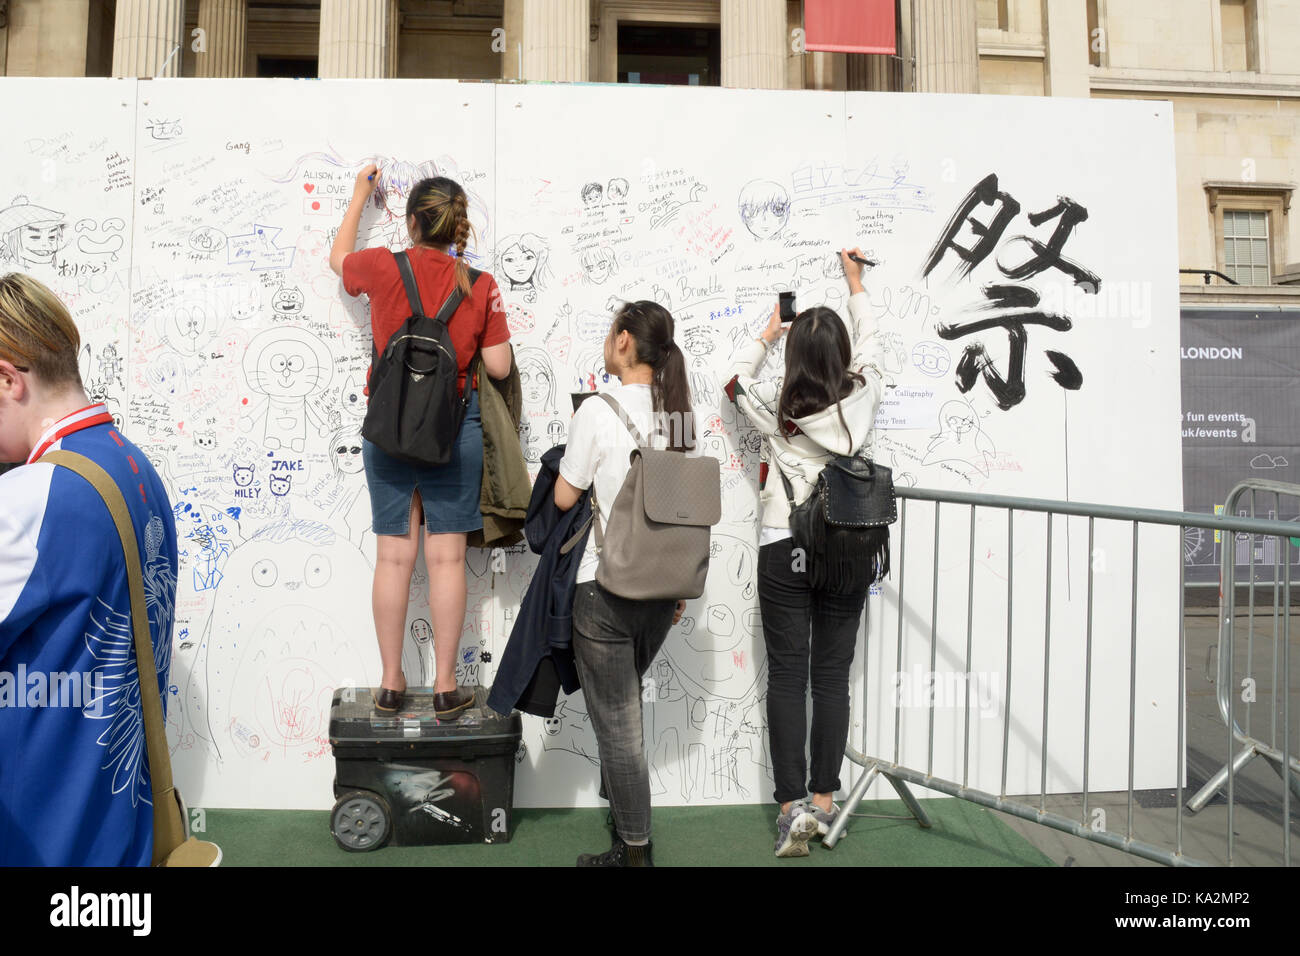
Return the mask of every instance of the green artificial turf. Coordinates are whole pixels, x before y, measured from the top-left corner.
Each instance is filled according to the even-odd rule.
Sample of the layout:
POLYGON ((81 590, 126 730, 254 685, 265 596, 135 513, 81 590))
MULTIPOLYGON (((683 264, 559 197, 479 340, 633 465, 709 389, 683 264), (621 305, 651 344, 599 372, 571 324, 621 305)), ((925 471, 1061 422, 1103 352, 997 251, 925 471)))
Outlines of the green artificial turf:
MULTIPOLYGON (((853 818, 848 831, 833 851, 813 840, 808 858, 778 859, 773 856, 775 805, 754 805, 654 808, 653 817, 655 865, 663 866, 1052 866, 1052 862, 1018 834, 1001 823, 996 813, 953 798, 923 801, 934 825, 926 831, 910 819, 853 818)), ((206 810, 206 833, 196 835, 221 845, 226 866, 572 866, 578 853, 604 851, 610 844, 604 809, 518 809, 514 814, 512 839, 508 843, 385 848, 357 854, 340 849, 330 833, 328 811, 206 810)), ((901 800, 864 803, 859 812, 900 816, 907 814, 901 800)))

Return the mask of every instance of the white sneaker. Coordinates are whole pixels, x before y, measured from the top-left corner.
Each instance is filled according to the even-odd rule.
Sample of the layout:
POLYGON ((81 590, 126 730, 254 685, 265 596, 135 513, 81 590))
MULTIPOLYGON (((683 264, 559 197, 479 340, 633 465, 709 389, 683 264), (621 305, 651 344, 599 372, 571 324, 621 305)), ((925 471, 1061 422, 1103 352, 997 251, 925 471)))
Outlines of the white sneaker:
POLYGON ((818 831, 818 822, 803 802, 797 802, 792 804, 788 812, 779 815, 777 819, 777 837, 775 843, 775 855, 782 858, 791 857, 805 857, 809 855, 808 842, 818 831))

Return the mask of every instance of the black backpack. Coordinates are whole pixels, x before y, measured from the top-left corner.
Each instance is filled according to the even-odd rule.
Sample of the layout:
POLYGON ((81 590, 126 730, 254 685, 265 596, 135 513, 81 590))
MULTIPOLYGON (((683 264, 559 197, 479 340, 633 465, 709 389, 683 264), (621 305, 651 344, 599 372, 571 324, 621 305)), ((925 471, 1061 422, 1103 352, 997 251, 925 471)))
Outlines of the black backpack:
MULTIPOLYGON (((448 323, 464 297, 457 284, 434 318, 426 317, 407 252, 394 254, 412 313, 389 340, 382 355, 374 355, 369 387, 369 403, 362 429, 363 436, 389 456, 414 464, 428 466, 444 465, 450 460, 468 404, 470 384, 467 380, 464 398, 457 392, 458 360, 448 332, 448 323)), ((470 268, 471 286, 481 273, 470 268)))
POLYGON ((795 506, 792 486, 785 474, 781 474, 790 508, 790 527, 794 547, 804 549, 806 570, 812 587, 843 594, 862 592, 889 574, 889 526, 897 517, 891 469, 860 456, 834 455, 822 469, 810 495, 802 504, 795 506))

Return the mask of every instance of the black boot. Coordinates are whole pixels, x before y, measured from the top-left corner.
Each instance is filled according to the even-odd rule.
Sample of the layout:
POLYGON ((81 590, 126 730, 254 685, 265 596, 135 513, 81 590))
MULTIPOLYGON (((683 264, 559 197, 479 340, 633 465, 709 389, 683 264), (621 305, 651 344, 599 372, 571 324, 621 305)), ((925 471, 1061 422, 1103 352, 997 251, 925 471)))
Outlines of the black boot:
POLYGON ((652 843, 639 846, 630 846, 615 834, 610 850, 602 854, 584 854, 579 856, 576 865, 580 867, 653 867, 652 843))

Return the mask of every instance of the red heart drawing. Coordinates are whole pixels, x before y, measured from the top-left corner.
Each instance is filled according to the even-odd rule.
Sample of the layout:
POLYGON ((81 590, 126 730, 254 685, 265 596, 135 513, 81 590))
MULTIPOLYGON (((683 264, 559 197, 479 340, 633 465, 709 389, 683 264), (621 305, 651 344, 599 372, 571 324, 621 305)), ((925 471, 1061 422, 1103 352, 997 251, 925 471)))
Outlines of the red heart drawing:
POLYGON ((304 186, 305 191, 310 194, 314 191, 315 186, 311 183, 305 183, 304 186))
POLYGON ((184 427, 184 422, 182 421, 183 422, 178 422, 178 423, 177 427, 178 431, 183 431, 184 427))
POLYGON ((548 345, 548 349, 554 358, 562 362, 566 360, 570 350, 571 340, 569 336, 562 336, 552 339, 548 345))

